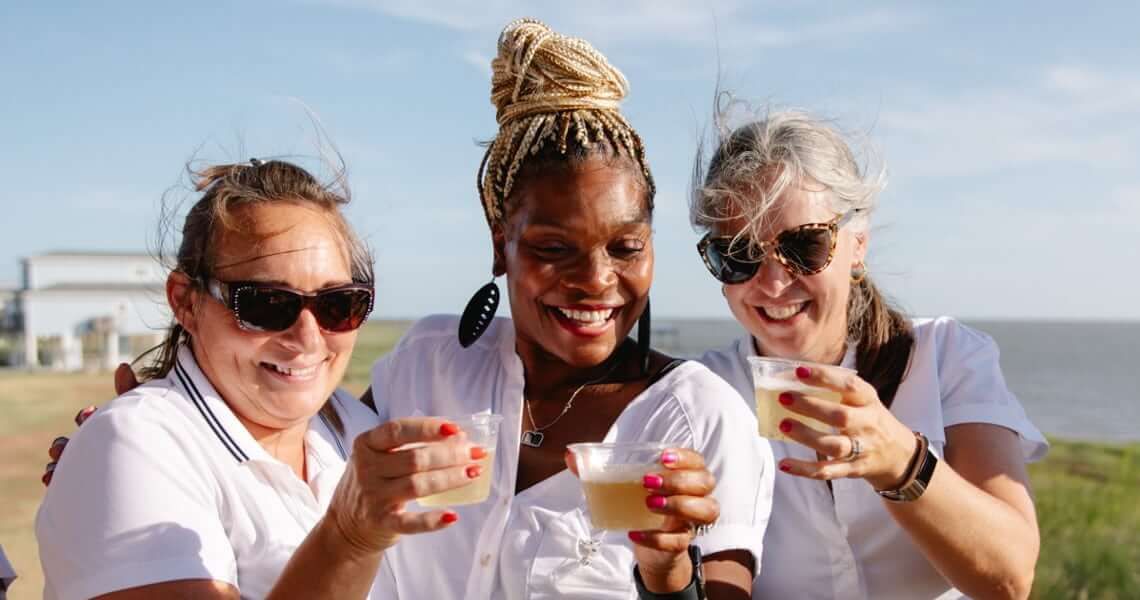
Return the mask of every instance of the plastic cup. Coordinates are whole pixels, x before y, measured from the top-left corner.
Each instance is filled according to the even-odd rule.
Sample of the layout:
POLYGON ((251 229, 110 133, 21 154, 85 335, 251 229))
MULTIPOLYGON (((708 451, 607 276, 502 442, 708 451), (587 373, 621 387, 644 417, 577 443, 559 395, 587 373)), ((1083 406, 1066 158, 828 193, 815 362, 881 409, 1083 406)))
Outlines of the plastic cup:
POLYGON ((786 418, 793 418, 811 428, 821 432, 833 431, 832 427, 821 422, 792 412, 779 403, 778 398, 781 393, 790 391, 837 403, 841 402, 841 395, 834 391, 809 385, 801 381, 795 374, 796 366, 806 366, 810 368, 830 367, 831 366, 808 362, 762 357, 749 357, 754 386, 759 435, 773 440, 792 441, 779 428, 779 423, 786 418))
POLYGON ((579 443, 568 446, 573 455, 586 499, 591 522, 596 529, 634 531, 657 530, 665 526, 666 516, 650 511, 645 501, 651 492, 644 487, 643 480, 645 475, 661 469, 660 460, 662 452, 670 446, 659 443, 579 443))
POLYGON ((488 454, 476 462, 483 468, 480 475, 468 484, 443 492, 420 498, 416 501, 422 506, 436 508, 480 503, 487 499, 491 489, 495 453, 502 416, 494 414, 478 414, 465 417, 447 419, 461 428, 471 443, 483 447, 488 454))

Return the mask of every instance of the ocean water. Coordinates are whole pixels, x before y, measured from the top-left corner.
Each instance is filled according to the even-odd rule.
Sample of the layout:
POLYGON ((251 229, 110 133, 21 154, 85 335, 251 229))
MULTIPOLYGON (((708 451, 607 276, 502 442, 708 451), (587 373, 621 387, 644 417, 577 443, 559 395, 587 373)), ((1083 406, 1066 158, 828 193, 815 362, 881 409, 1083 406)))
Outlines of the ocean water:
MULTIPOLYGON (((1008 386, 1019 398, 1033 422, 1045 433, 1067 438, 1103 441, 1140 441, 1140 322, 967 321, 968 325, 986 332, 996 340, 1001 351, 1001 364, 1008 386)), ((707 349, 725 345, 743 334, 741 327, 733 320, 691 320, 662 318, 655 321, 653 346, 681 356, 694 356, 707 349)))

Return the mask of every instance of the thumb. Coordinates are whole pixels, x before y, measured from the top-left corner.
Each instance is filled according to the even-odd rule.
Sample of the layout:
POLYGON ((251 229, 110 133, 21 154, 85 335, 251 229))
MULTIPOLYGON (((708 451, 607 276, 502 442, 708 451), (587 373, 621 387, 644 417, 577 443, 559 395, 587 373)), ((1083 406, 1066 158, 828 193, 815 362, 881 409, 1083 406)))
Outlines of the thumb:
POLYGON ((133 389, 140 384, 136 377, 129 364, 125 363, 121 363, 116 369, 114 375, 114 382, 116 394, 123 394, 133 389))
POLYGON ((568 449, 564 451, 564 461, 568 468, 575 477, 579 477, 576 461, 574 456, 572 452, 568 449))

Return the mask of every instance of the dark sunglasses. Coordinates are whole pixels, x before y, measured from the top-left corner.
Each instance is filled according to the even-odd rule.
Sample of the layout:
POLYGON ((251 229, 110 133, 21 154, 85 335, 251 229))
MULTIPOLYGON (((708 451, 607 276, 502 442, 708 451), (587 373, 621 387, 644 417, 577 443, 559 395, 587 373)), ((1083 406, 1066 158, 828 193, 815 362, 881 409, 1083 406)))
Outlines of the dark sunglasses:
POLYGON ((304 309, 309 308, 321 329, 336 333, 352 331, 362 326, 373 308, 374 290, 370 284, 350 284, 324 289, 314 293, 305 293, 281 286, 253 281, 236 281, 226 282, 210 279, 203 283, 211 295, 232 311, 239 326, 244 330, 277 332, 286 330, 293 326, 304 309))
POLYGON ((825 270, 833 259, 838 238, 838 230, 848 222, 860 211, 854 210, 825 223, 810 223, 784 230, 770 240, 762 242, 754 242, 743 236, 714 236, 711 231, 698 242, 697 249, 710 273, 719 281, 726 284, 737 284, 745 282, 755 276, 768 254, 772 254, 788 272, 794 275, 813 275, 825 270))

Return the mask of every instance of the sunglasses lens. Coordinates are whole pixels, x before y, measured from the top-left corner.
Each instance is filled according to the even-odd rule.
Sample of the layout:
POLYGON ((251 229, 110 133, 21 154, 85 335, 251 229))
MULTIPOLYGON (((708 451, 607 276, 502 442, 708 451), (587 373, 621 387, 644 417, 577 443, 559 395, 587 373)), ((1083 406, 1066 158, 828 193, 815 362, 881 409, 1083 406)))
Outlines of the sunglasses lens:
POLYGON ((327 331, 336 332, 345 332, 359 328, 367 318, 372 306, 372 292, 365 289, 343 289, 324 292, 319 295, 314 306, 314 312, 320 326, 327 331))
POLYGON ((250 286, 238 288, 235 292, 236 315, 245 328, 268 331, 282 331, 289 328, 297 319, 303 306, 302 297, 289 291, 265 287, 250 286))
POLYGON ((832 252, 832 239, 830 230, 826 228, 805 228, 803 229, 787 231, 780 235, 778 239, 778 251, 792 268, 803 274, 812 274, 820 272, 827 267, 830 261, 832 252))
POLYGON ((759 262, 750 260, 740 260, 736 257, 747 250, 732 247, 728 240, 713 239, 704 248, 704 256, 708 266, 714 277, 723 283, 732 284, 741 283, 750 279, 756 272, 759 266, 759 262))

